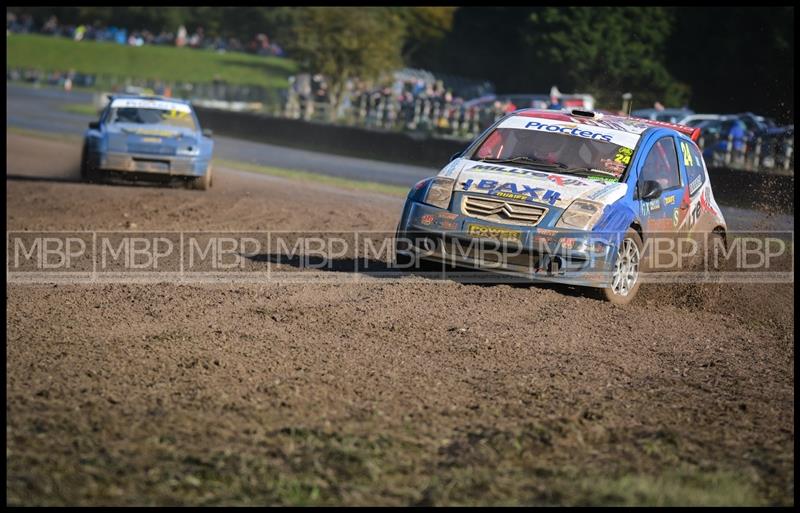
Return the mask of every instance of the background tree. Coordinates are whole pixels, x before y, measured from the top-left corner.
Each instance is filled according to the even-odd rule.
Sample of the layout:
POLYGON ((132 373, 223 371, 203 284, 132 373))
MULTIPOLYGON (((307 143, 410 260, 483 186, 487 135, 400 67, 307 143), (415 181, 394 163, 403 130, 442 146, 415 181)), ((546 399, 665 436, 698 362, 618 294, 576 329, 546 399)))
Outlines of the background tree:
POLYGON ((405 29, 403 21, 394 9, 375 7, 349 8, 302 7, 293 9, 290 36, 284 43, 301 69, 308 72, 324 74, 328 83, 331 102, 331 118, 335 115, 341 102, 346 82, 353 78, 366 79, 377 78, 380 73, 395 69, 402 64, 401 51, 405 29))
POLYGON ((426 45, 440 41, 452 30, 454 14, 458 7, 441 6, 435 7, 414 6, 412 7, 397 7, 393 8, 405 25, 406 31, 402 55, 404 62, 411 62, 417 53, 426 45))
POLYGON ((677 81, 665 67, 665 48, 672 25, 672 14, 668 9, 657 7, 571 7, 558 8, 548 7, 532 14, 527 48, 532 49, 534 58, 545 68, 553 70, 552 76, 562 90, 587 92, 595 95, 599 103, 612 106, 621 102, 620 96, 624 91, 633 93, 634 105, 639 108, 650 107, 656 101, 673 106, 685 105, 689 96, 689 87, 677 81))

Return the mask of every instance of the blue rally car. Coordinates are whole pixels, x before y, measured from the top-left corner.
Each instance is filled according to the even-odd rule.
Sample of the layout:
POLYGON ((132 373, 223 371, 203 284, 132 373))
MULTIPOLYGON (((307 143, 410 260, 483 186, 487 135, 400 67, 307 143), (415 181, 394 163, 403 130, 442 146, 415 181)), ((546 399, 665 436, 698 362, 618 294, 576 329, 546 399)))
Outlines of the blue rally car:
POLYGON ((696 254, 706 257, 711 246, 715 252, 725 248, 726 223, 715 201, 702 154, 695 143, 699 130, 669 123, 584 111, 546 111, 527 109, 508 114, 484 132, 435 176, 418 182, 409 192, 397 230, 395 260, 397 267, 430 269, 433 262, 440 271, 449 266, 476 268, 538 280, 601 288, 606 299, 620 305, 631 301, 640 287, 640 272, 669 268, 681 241, 695 240, 696 254))
POLYGON ((181 179, 191 188, 206 190, 212 186, 211 160, 213 147, 210 130, 201 130, 196 114, 189 102, 169 98, 126 95, 111 95, 98 121, 89 123, 89 129, 86 133, 81 162, 82 177, 86 180, 94 180, 111 173, 120 174, 137 179, 181 179))

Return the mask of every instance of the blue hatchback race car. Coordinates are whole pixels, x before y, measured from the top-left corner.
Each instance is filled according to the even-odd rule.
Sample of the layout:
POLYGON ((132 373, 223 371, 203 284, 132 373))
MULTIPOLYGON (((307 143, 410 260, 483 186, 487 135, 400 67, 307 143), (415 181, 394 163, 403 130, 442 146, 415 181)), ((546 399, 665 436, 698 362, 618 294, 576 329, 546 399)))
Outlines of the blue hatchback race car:
POLYGON ((213 143, 210 130, 201 130, 196 114, 188 102, 170 98, 123 95, 112 95, 97 122, 91 122, 85 136, 81 162, 82 178, 90 181, 112 173, 138 179, 182 179, 189 187, 204 190, 210 188, 212 183, 211 159, 213 150, 213 143))
POLYGON ((641 271, 674 267, 674 256, 690 256, 677 242, 692 240, 697 253, 707 258, 709 249, 724 250, 727 226, 713 195, 704 160, 694 140, 700 133, 695 129, 663 122, 584 111, 545 111, 526 109, 502 117, 435 176, 418 182, 409 192, 397 230, 395 260, 397 267, 429 268, 433 261, 441 271, 447 266, 469 267, 538 280, 601 288, 607 300, 622 304, 630 302, 639 290, 641 271))

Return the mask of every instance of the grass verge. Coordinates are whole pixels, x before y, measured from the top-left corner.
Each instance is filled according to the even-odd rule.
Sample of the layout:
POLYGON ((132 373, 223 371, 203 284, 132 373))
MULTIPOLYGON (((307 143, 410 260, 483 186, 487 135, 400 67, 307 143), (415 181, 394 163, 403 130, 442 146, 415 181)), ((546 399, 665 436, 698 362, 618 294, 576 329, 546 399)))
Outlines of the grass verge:
POLYGON ((288 87, 288 78, 297 68, 292 60, 282 58, 259 56, 240 53, 226 53, 165 46, 148 46, 136 47, 107 42, 84 41, 78 42, 65 38, 31 35, 12 34, 7 37, 7 67, 29 67, 51 71, 71 69, 81 73, 111 75, 129 78, 205 83, 221 78, 232 84, 246 84, 278 89, 288 87))
POLYGON ((98 116, 98 112, 95 106, 91 104, 80 104, 76 103, 74 104, 67 104, 60 107, 63 112, 85 115, 96 117, 98 116))

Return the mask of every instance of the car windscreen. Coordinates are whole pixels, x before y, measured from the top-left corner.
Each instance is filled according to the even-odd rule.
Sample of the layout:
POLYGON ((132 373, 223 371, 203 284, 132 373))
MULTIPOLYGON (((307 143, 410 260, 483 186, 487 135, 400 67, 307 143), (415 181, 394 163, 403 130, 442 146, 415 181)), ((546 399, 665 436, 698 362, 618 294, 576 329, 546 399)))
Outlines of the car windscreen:
POLYGON ((162 125, 179 128, 185 128, 193 130, 197 129, 194 119, 190 112, 184 110, 147 108, 137 107, 121 107, 117 108, 111 108, 108 118, 110 123, 129 123, 145 125, 162 125))
POLYGON ((579 174, 585 176, 598 176, 610 181, 617 181, 624 173, 631 160, 633 152, 631 148, 596 138, 583 137, 531 130, 520 128, 496 128, 472 155, 472 160, 480 160, 546 169, 565 174, 579 174))

